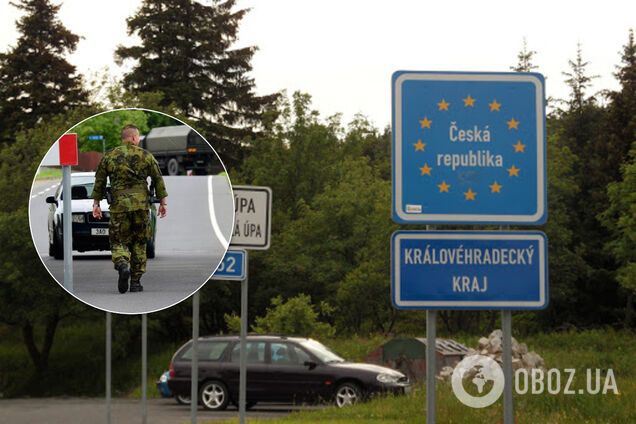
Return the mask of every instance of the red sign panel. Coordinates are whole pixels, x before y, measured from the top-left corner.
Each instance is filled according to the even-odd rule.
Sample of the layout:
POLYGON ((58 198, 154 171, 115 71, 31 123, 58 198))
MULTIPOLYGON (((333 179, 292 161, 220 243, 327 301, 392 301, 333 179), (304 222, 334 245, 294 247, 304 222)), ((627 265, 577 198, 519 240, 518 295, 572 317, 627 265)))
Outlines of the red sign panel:
POLYGON ((60 165, 65 166, 69 165, 72 166, 78 165, 78 149, 77 134, 73 133, 68 134, 64 134, 59 140, 59 151, 60 165))

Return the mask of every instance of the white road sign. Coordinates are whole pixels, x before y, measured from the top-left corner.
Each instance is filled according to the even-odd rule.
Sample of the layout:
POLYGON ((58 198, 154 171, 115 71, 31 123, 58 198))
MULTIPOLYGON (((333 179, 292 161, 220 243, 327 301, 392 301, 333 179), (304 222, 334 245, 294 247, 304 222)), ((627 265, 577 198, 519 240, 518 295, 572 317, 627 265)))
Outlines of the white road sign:
POLYGON ((251 186, 233 186, 235 205, 235 224, 230 245, 233 248, 240 248, 252 250, 268 250, 270 245, 271 225, 271 212, 272 192, 269 187, 251 186))

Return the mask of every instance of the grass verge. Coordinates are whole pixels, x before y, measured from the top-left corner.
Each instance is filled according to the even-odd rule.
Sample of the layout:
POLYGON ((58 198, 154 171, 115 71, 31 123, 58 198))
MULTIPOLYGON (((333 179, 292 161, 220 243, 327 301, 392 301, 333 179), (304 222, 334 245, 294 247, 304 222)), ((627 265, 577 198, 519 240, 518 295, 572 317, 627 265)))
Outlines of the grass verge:
MULTIPOLYGON (((532 388, 525 394, 514 394, 516 424, 636 423, 636 336, 632 331, 596 330, 573 333, 538 334, 520 340, 544 357, 548 369, 554 368, 560 371, 561 393, 551 395, 545 388, 542 394, 532 394, 532 388), (618 390, 618 395, 609 390, 607 394, 588 394, 586 369, 601 370, 600 388, 603 387, 609 369, 613 370, 618 390), (564 369, 576 369, 571 388, 576 394, 563 394, 568 375, 564 369)), ((336 424, 361 423, 421 423, 425 421, 425 390, 423 385, 417 385, 412 393, 406 396, 378 398, 346 409, 326 408, 322 410, 295 412, 284 418, 272 420, 249 419, 249 423, 277 423, 294 424, 324 422, 336 424)), ((465 406, 456 399, 449 382, 437 382, 437 420, 441 423, 503 423, 502 399, 488 408, 476 409, 465 406)), ((355 351, 359 342, 354 339, 349 341, 342 340, 340 347, 332 343, 335 351, 355 351)), ((595 371, 592 371, 591 386, 595 386, 595 371)), ((222 421, 225 423, 237 423, 238 419, 222 421)), ((470 345, 476 345, 476 336, 470 345)))

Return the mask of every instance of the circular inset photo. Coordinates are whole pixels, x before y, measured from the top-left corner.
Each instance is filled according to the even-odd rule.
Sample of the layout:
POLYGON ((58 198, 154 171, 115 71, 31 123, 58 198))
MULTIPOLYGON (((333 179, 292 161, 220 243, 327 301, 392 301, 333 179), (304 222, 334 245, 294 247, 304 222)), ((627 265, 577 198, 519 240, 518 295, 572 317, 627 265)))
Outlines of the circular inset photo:
POLYGON ((230 181, 223 163, 213 148, 196 130, 171 116, 147 109, 119 109, 95 115, 75 125, 55 142, 43 159, 34 178, 29 205, 30 227, 34 244, 43 263, 54 279, 76 298, 89 305, 113 313, 134 314, 149 313, 169 307, 189 297, 211 277, 226 253, 234 225, 234 200, 230 181))

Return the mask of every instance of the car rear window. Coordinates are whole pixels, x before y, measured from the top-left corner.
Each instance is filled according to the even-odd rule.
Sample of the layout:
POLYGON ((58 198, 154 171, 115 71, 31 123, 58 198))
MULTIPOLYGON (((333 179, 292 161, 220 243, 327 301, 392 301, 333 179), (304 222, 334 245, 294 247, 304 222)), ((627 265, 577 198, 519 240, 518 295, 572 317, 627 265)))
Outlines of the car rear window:
MULTIPOLYGON (((228 345, 230 341, 217 341, 213 342, 199 342, 198 349, 198 356, 199 360, 219 360, 221 357, 225 349, 228 345)), ((191 344, 181 356, 181 359, 186 360, 192 359, 192 346, 191 344)))

